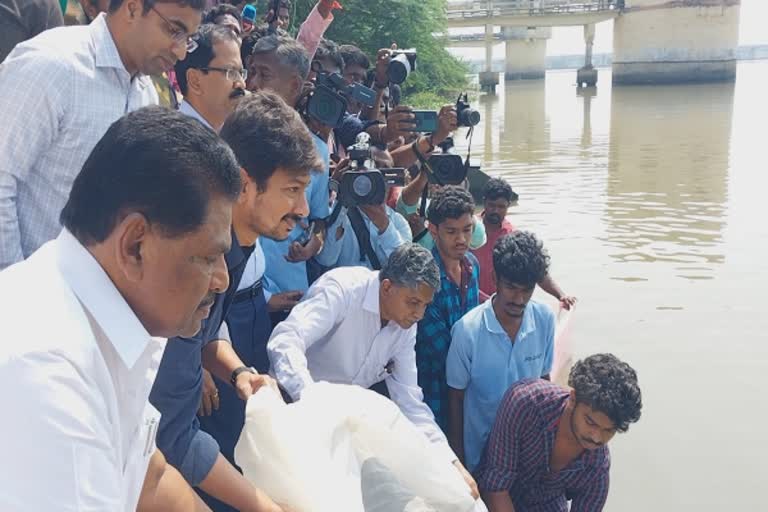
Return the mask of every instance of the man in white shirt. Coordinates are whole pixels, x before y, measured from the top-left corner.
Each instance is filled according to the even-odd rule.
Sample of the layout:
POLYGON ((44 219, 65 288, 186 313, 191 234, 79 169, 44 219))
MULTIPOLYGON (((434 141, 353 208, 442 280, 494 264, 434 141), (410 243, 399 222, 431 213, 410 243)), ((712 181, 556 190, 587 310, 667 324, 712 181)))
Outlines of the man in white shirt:
POLYGON ((4 512, 40 510, 75 511, 135 511, 144 484, 140 510, 206 510, 178 473, 166 466, 154 443, 160 414, 147 401, 165 345, 165 337, 195 334, 208 314, 216 296, 227 288, 229 282, 223 254, 229 250, 232 208, 241 188, 239 167, 231 150, 207 128, 181 114, 158 107, 149 107, 127 115, 112 125, 94 149, 75 181, 60 218, 65 230, 27 259, 0 272, 0 321, 5 327, 5 343, 0 344, 0 409, 6 412, 0 428, 0 482, 0 509, 4 512), (143 483, 152 458, 152 478, 143 483))
POLYGON ((240 39, 228 26, 209 24, 203 24, 191 38, 197 45, 197 49, 175 64, 175 70, 179 86, 184 98, 179 108, 181 112, 197 119, 218 132, 226 119, 236 105, 238 100, 245 95, 245 81, 248 72, 243 69, 240 54, 240 39))
POLYGON ((432 413, 422 400, 422 392, 418 386, 415 353, 416 326, 440 285, 439 270, 430 252, 415 244, 408 243, 395 250, 378 273, 363 267, 350 267, 330 270, 314 283, 304 298, 292 311, 286 320, 276 326, 268 344, 268 349, 272 370, 279 383, 295 401, 300 399, 302 391, 317 380, 357 385, 368 388, 384 380, 390 397, 408 418, 439 448, 446 458, 455 464, 477 497, 475 483, 449 447, 445 436, 435 422, 432 413))
POLYGON ((197 30, 205 1, 111 0, 110 12, 98 16, 89 26, 63 27, 49 30, 17 46, 0 65, 0 109, 3 121, 0 125, 0 269, 26 258, 44 243, 56 237, 61 230, 58 215, 66 201, 73 182, 94 146, 110 125, 124 114, 145 106, 158 104, 158 96, 148 75, 161 73, 170 69, 194 47, 188 38, 197 30))

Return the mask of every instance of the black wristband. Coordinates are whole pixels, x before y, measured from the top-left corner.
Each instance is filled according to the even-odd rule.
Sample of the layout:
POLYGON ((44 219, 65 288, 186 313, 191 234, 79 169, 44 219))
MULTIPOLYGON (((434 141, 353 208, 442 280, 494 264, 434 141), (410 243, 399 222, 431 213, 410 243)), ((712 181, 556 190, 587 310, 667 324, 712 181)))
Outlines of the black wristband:
POLYGON ((258 373, 252 368, 244 366, 240 366, 233 371, 230 378, 230 383, 235 386, 237 378, 241 373, 245 372, 249 372, 254 374, 258 373))

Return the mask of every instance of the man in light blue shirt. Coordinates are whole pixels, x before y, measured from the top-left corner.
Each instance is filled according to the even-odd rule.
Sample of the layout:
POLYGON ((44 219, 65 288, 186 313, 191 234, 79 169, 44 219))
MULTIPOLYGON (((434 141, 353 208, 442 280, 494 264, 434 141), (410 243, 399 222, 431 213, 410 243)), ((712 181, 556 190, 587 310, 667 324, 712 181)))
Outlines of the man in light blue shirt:
POLYGON ((542 244, 531 232, 518 231, 498 239, 493 251, 493 269, 498 291, 487 301, 467 313, 452 329, 452 340, 447 359, 447 381, 449 388, 449 440, 453 449, 468 469, 472 471, 477 467, 490 431, 494 423, 498 406, 508 388, 520 379, 541 377, 547 380, 552 367, 554 351, 555 316, 549 307, 531 300, 536 284, 548 273, 549 257, 542 244))
MULTIPOLYGON (((350 213, 346 207, 342 207, 338 216, 328 227, 325 242, 322 250, 316 257, 317 262, 326 267, 363 266, 377 271, 384 265, 391 253, 401 246, 411 241, 412 235, 407 220, 384 203, 380 205, 360 205, 358 209, 362 223, 367 231, 371 248, 376 256, 377 262, 371 262, 365 251, 361 251, 360 242, 351 222, 350 213)), ((377 169, 394 168, 394 163, 388 151, 372 147, 371 153, 377 169)))

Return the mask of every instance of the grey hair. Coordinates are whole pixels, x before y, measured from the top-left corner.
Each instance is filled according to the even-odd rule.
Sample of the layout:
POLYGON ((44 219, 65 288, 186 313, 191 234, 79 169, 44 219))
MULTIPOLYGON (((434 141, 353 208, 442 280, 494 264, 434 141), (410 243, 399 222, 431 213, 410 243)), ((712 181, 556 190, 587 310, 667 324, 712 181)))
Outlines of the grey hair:
POLYGON ((308 76, 310 68, 310 63, 308 54, 304 47, 294 39, 286 36, 270 35, 259 39, 254 46, 250 55, 268 54, 273 52, 279 63, 283 66, 292 70, 298 74, 302 80, 306 80, 308 76))
POLYGON ((382 267, 379 276, 380 281, 387 279, 395 285, 415 289, 422 283, 435 290, 440 288, 440 271, 430 251, 418 244, 408 242, 398 247, 389 257, 382 267))

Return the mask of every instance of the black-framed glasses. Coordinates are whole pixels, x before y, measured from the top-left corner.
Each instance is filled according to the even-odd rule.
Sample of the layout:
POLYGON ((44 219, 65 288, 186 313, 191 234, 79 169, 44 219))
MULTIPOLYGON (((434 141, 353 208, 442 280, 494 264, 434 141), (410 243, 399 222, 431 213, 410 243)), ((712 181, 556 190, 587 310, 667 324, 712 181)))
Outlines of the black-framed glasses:
POLYGON ((187 53, 193 53, 198 47, 198 43, 194 40, 193 36, 180 28, 173 23, 164 16, 153 6, 149 8, 156 13, 164 22, 166 26, 166 31, 173 41, 173 42, 177 44, 185 41, 185 45, 187 53))
POLYGON ((248 75, 247 69, 219 68, 221 67, 204 67, 202 68, 197 68, 203 71, 215 71, 219 72, 224 73, 227 80, 232 82, 241 80, 246 82, 248 75))

